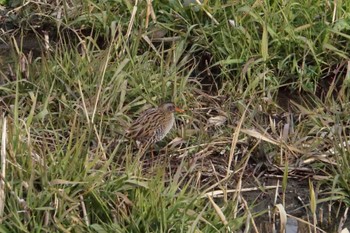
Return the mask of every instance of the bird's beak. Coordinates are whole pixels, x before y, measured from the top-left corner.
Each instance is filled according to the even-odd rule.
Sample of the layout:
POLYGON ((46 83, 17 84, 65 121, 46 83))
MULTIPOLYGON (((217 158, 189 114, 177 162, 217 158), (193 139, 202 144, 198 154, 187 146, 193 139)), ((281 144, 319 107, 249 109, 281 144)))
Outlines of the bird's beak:
POLYGON ((179 113, 181 113, 186 112, 184 110, 177 107, 175 107, 175 111, 179 113))

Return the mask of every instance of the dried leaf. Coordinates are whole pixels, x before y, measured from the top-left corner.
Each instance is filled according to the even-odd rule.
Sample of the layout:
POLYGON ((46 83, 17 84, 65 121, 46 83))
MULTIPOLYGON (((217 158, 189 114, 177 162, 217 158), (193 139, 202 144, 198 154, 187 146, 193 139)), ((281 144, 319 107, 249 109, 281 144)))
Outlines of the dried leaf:
POLYGON ((227 120, 227 117, 223 116, 217 116, 213 117, 210 117, 208 120, 208 124, 216 126, 220 126, 224 124, 227 120))
POLYGON ((278 212, 279 212, 280 220, 280 231, 278 232, 284 232, 284 229, 286 229, 287 219, 287 215, 285 209, 282 204, 278 204, 276 205, 275 206, 275 213, 278 212))

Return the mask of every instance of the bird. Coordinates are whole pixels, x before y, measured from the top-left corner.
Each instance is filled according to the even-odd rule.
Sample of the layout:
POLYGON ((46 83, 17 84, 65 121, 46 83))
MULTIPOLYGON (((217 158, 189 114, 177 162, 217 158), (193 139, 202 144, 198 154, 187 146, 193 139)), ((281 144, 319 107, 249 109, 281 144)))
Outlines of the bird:
POLYGON ((185 111, 175 106, 173 102, 166 102, 154 108, 150 108, 144 111, 137 119, 133 121, 131 125, 126 131, 126 135, 127 137, 135 140, 138 146, 143 145, 151 145, 163 139, 167 135, 174 125, 175 119, 174 113, 177 112, 182 113, 185 111))

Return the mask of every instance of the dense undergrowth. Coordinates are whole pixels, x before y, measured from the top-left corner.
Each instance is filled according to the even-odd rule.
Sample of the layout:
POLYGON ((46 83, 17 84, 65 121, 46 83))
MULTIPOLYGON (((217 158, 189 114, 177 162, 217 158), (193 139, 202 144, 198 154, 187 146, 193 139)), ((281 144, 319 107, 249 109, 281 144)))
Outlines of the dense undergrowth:
POLYGON ((238 232, 242 231, 273 232, 260 227, 273 212, 276 216, 270 227, 285 227, 286 216, 305 222, 306 232, 336 232, 348 227, 345 223, 349 204, 349 89, 349 2, 341 1, 163 1, 33 1, 20 3, 12 2, 1 13, 1 40, 7 52, 0 54, 0 77, 2 141, 2 180, 0 196, 1 232, 238 232), (165 101, 172 101, 187 111, 177 116, 177 126, 156 148, 156 158, 151 158, 148 151, 144 154, 122 136, 132 119, 148 107, 157 105, 165 101), (267 196, 272 200, 261 210, 254 208, 267 196), (303 204, 295 203, 294 197, 302 197, 303 204), (296 209, 302 209, 302 214, 289 214, 296 209))

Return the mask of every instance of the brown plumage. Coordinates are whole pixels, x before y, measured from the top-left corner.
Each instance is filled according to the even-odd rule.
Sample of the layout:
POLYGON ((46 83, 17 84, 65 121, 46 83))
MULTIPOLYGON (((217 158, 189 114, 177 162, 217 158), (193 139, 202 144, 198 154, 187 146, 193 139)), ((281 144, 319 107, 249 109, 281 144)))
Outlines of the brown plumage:
POLYGON ((131 125, 127 131, 126 136, 135 140, 139 144, 152 144, 157 142, 163 139, 173 126, 175 119, 174 112, 182 112, 184 111, 178 108, 172 103, 164 103, 156 108, 152 108, 148 109, 141 114, 131 125))

